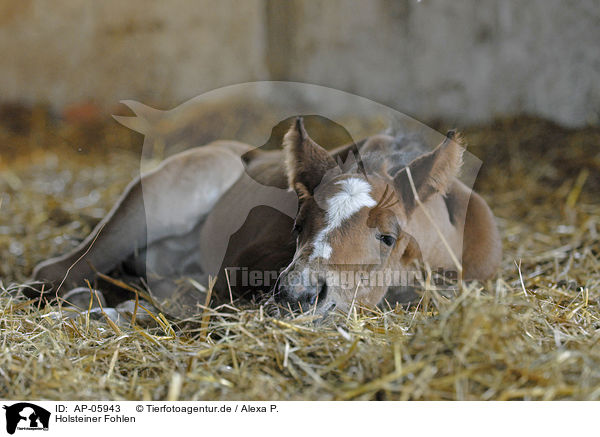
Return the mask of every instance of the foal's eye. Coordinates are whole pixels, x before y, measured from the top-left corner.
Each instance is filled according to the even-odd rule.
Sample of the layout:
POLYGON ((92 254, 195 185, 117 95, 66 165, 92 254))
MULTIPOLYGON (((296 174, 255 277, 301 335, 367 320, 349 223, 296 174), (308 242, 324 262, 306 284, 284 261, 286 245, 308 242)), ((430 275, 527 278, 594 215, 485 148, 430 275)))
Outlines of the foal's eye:
POLYGON ((391 235, 377 235, 377 237, 375 237, 386 245, 391 247, 392 246, 395 244, 396 240, 396 238, 391 235))

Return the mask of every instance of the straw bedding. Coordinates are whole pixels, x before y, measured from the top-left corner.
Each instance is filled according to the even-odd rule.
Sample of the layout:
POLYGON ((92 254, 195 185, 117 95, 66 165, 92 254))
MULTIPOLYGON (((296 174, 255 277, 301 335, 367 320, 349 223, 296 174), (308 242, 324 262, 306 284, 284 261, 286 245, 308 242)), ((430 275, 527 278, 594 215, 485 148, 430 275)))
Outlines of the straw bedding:
POLYGON ((15 292, 40 260, 69 249, 92 228, 139 167, 140 138, 112 122, 67 123, 53 118, 42 108, 3 107, 0 119, 0 193, 0 398, 66 400, 70 399, 289 400, 415 400, 600 399, 600 128, 568 130, 542 120, 522 118, 499 120, 489 125, 463 129, 470 151, 485 162, 476 186, 495 211, 503 238, 504 256, 499 274, 488 282, 467 284, 455 298, 447 299, 425 284, 420 302, 411 306, 382 309, 357 308, 349 315, 337 315, 317 323, 308 315, 292 318, 273 318, 264 307, 239 304, 206 310, 194 320, 175 321, 159 316, 151 326, 123 325, 81 317, 62 321, 57 315, 59 308, 21 297, 15 292))

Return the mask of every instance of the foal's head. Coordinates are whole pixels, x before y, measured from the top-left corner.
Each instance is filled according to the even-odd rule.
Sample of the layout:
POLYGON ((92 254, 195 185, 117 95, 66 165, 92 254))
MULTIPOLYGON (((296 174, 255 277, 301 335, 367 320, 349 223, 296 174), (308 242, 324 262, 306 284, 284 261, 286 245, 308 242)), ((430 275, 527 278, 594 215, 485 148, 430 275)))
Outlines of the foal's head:
MULTIPOLYGON (((376 306, 389 288, 383 273, 404 271, 415 258, 420 258, 419 243, 407 225, 420 202, 425 203, 434 196, 444 194, 456 175, 461 164, 462 148, 449 138, 434 150, 412 161, 408 166, 389 174, 390 164, 382 152, 377 152, 377 147, 371 147, 367 165, 352 163, 339 166, 327 151, 310 138, 304 127, 302 119, 298 118, 284 137, 287 173, 290 188, 296 191, 299 198, 299 207, 295 222, 296 250, 293 260, 280 276, 275 292, 277 302, 295 309, 325 313, 335 308, 347 311, 353 302, 376 306)), ((390 137, 379 136, 368 140, 363 149, 369 148, 369 143, 386 142, 390 137)))

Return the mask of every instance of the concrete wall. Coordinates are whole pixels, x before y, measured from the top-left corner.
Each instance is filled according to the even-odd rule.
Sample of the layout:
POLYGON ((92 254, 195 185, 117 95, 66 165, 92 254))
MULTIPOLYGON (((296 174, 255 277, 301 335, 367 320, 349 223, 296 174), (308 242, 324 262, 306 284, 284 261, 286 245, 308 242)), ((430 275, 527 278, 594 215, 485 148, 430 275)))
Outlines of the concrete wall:
POLYGON ((264 62, 264 6, 262 0, 229 1, 135 0, 0 0, 0 99, 7 100, 45 101, 59 107, 90 98, 105 106, 114 107, 120 100, 130 98, 169 107, 210 89, 224 85, 266 78, 267 72, 264 62))
POLYGON ((570 126, 599 122, 600 110, 600 1, 594 0, 571 2, 556 0, 503 1, 393 0, 305 0, 279 1, 271 0, 227 1, 89 0, 0 0, 0 100, 45 101, 58 108, 89 98, 110 109, 121 99, 135 99, 168 108, 211 89, 239 82, 274 79, 308 82, 333 87, 374 99, 425 121, 437 118, 459 123, 487 120, 495 116, 523 113, 544 116, 570 126))

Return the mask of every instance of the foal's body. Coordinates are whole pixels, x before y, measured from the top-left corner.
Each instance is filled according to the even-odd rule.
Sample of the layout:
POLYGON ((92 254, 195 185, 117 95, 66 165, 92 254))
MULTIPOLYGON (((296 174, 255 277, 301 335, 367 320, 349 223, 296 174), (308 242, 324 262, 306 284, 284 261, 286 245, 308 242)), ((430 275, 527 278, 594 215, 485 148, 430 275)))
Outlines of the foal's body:
MULTIPOLYGON (((298 193, 298 182, 293 178, 302 172, 291 163, 289 144, 286 150, 265 152, 237 142, 221 141, 181 153, 170 158, 154 171, 131 183, 116 205, 85 240, 69 254, 46 261, 35 267, 34 278, 60 287, 59 295, 93 277, 95 272, 108 273, 120 268, 133 276, 153 276, 149 289, 156 295, 166 300, 181 284, 180 277, 189 277, 206 284, 209 275, 218 275, 213 294, 216 300, 228 300, 230 291, 235 298, 269 291, 275 284, 228 284, 224 268, 240 271, 273 271, 291 267, 302 259, 299 240, 291 233, 298 210, 298 198, 314 194, 303 181, 306 193, 298 193)), ((485 279, 494 273, 500 260, 500 242, 491 212, 481 197, 468 189, 451 174, 447 187, 423 196, 408 213, 402 204, 390 207, 402 222, 402 231, 411 236, 418 247, 407 245, 397 257, 419 257, 433 268, 456 269, 456 259, 462 260, 463 278, 485 279), (436 225, 432 226, 428 216, 434 218, 436 225)), ((382 195, 381 175, 396 172, 424 153, 416 140, 379 135, 357 144, 367 179, 372 182, 371 193, 375 199, 382 195)), ((359 292, 359 301, 376 305, 388 288, 359 292)), ((353 147, 349 146, 329 152, 329 157, 347 159, 353 147)), ((287 288, 281 295, 289 301, 302 300, 287 288)), ((322 165, 323 174, 317 175, 319 182, 332 165, 327 160, 328 166, 322 165)), ((347 309, 338 296, 335 301, 338 308, 347 309)), ((354 256, 342 262, 348 264, 361 260, 354 256)), ((308 157, 294 157, 299 162, 306 162, 308 157)), ((344 250, 333 255, 339 260, 344 250)), ((297 125, 294 129, 303 131, 303 126, 297 125)), ((343 172, 356 172, 354 167, 343 172)))

